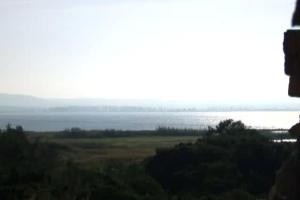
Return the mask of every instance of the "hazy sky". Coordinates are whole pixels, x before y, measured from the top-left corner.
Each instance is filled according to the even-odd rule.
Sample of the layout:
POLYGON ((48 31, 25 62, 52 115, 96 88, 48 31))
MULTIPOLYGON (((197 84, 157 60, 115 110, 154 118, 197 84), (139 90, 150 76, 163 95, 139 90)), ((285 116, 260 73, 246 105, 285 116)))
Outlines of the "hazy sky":
POLYGON ((0 0, 0 93, 18 93, 46 97, 87 97, 194 100, 266 100, 287 98, 287 90, 288 78, 283 71, 284 56, 282 50, 283 32, 290 27, 290 21, 294 6, 294 0, 151 0, 0 0))

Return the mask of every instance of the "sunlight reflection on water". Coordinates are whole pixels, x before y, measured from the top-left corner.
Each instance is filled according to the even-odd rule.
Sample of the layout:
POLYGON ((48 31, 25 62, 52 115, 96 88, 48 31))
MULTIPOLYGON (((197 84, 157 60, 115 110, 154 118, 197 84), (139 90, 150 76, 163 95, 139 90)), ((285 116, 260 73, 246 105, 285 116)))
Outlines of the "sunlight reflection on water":
POLYGON ((0 127, 4 128, 7 123, 11 123, 13 125, 22 125, 26 130, 45 131, 55 131, 73 127, 79 127, 83 129, 114 129, 137 130, 153 130, 160 126, 166 127, 203 129, 209 126, 215 126, 222 120, 229 119, 240 120, 248 126, 255 128, 280 129, 278 128, 288 129, 293 125, 299 121, 299 111, 270 111, 266 112, 260 111, 243 111, 239 112, 71 112, 67 113, 53 112, 19 113, 0 113, 0 127))

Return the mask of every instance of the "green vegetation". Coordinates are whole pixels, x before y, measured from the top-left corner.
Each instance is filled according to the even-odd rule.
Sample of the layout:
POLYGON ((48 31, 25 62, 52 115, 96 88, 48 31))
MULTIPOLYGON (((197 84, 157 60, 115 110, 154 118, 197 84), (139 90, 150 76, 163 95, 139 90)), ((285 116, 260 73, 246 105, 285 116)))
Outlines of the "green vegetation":
POLYGON ((131 200, 142 199, 165 199, 166 195, 158 183, 145 173, 142 165, 111 163, 93 168, 88 169, 71 161, 61 158, 59 152, 66 150, 65 145, 59 145, 55 143, 39 141, 38 139, 30 138, 24 133, 21 127, 12 128, 8 125, 7 129, 0 134, 0 199, 57 199, 61 200, 102 199, 112 200, 125 199, 131 200))
POLYGON ((108 138, 118 137, 122 137, 143 136, 200 136, 207 132, 205 131, 207 130, 189 129, 181 129, 166 127, 159 127, 155 130, 154 131, 144 130, 134 130, 136 131, 128 130, 116 130, 112 129, 104 130, 91 130, 89 131, 83 130, 79 128, 73 127, 74 128, 64 130, 64 131, 54 134, 56 137, 63 138, 105 138, 110 137, 108 138))
POLYGON ((9 126, 4 130, 0 132, 0 199, 63 199, 70 200, 83 199, 92 200, 96 199, 115 200, 119 199, 132 200, 182 200, 232 200, 265 198, 274 180, 275 173, 291 150, 293 144, 275 143, 263 134, 256 130, 248 129, 241 121, 225 120, 214 128, 210 127, 207 131, 185 130, 166 128, 160 128, 155 131, 116 131, 112 130, 100 131, 84 131, 76 128, 65 131, 61 133, 41 134, 36 133, 26 134, 20 126, 13 128, 9 126))
POLYGON ((76 162, 79 162, 83 164, 93 165, 98 163, 102 163, 108 161, 120 161, 120 160, 128 162, 134 161, 135 162, 141 161, 150 156, 154 156, 156 148, 167 147, 171 147, 181 142, 195 142, 200 136, 156 136, 144 135, 134 136, 120 137, 84 138, 70 138, 53 137, 45 135, 46 136, 41 137, 41 140, 59 145, 65 148, 61 148, 60 153, 64 158, 71 159, 76 162))
POLYGON ((146 166, 146 172, 156 179, 170 195, 175 196, 180 199, 190 199, 190 197, 197 199, 245 199, 266 198, 267 195, 274 181, 276 171, 278 170, 282 163, 288 156, 291 151, 292 145, 274 143, 266 137, 262 135, 256 130, 247 129, 241 121, 226 120, 221 122, 216 128, 209 128, 207 136, 192 144, 179 144, 172 148, 168 148, 158 149, 156 155, 148 160, 146 166))

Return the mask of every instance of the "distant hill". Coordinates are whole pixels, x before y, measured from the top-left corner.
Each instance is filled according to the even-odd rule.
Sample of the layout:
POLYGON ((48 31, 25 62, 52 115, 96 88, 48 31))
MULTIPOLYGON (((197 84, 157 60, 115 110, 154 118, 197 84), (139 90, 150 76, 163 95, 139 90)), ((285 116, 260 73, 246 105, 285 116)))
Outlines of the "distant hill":
POLYGON ((123 99, 77 98, 79 99, 49 99, 36 97, 27 95, 9 94, 0 94, 0 111, 4 111, 32 110, 41 109, 53 112, 71 112, 78 111, 82 112, 99 111, 97 112, 106 111, 145 111, 143 112, 152 111, 228 111, 241 111, 264 110, 300 110, 300 100, 288 98, 283 100, 270 101, 244 102, 222 102, 214 101, 216 102, 192 101, 173 101, 151 100, 123 99))
POLYGON ((49 100, 32 96, 27 95, 9 94, 0 94, 0 106, 3 107, 45 107, 54 106, 54 102, 53 102, 49 100))
POLYGON ((84 98, 64 99, 54 98, 50 99, 36 97, 27 95, 9 94, 0 94, 0 107, 27 107, 25 108, 31 107, 36 108, 34 107, 43 108, 51 108, 51 110, 79 110, 77 109, 90 110, 99 107, 105 107, 106 110, 110 108, 115 110, 116 108, 111 107, 118 107, 124 109, 127 107, 135 109, 154 108, 159 108, 164 107, 175 108, 180 107, 174 103, 165 101, 149 100, 125 99, 111 99, 89 98, 84 98))

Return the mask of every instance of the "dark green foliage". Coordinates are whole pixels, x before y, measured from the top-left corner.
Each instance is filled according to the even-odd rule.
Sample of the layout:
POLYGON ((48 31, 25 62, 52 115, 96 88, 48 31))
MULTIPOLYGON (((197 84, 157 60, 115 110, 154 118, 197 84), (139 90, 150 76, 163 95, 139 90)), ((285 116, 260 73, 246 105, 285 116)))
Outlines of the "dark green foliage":
MULTIPOLYGON (((41 199, 56 200, 96 200, 100 199, 111 200, 163 200, 167 199, 176 200, 253 200, 261 197, 265 197, 273 182, 275 173, 290 151, 292 145, 274 143, 254 130, 248 129, 241 121, 225 120, 215 128, 211 128, 195 143, 179 144, 172 148, 158 149, 156 155, 138 164, 125 164, 121 162, 111 163, 101 166, 87 168, 71 161, 63 161, 57 153, 61 146, 30 139, 20 126, 14 128, 8 125, 6 129, 0 132, 0 199, 32 199, 37 200, 41 199)), ((63 133, 72 137, 83 137, 86 132, 80 129, 74 128, 63 133)), ((172 129, 156 129, 158 134, 172 135, 172 129)), ((106 130, 102 135, 111 134, 118 136, 122 132, 106 130)), ((173 133, 176 134, 195 134, 195 132, 189 133, 189 129, 173 133)), ((137 133, 128 131, 127 136, 137 133)))
POLYGON ((30 141, 27 136, 20 127, 12 128, 9 124, 6 131, 0 133, 0 199, 10 200, 11 199, 37 199, 60 200, 97 200, 101 199, 110 200, 156 200, 165 199, 166 196, 160 185, 144 172, 142 165, 131 165, 127 166, 111 165, 103 169, 86 169, 70 161, 66 162, 61 161, 55 151, 60 147, 37 141, 30 141))
POLYGON ((108 174, 101 172, 92 170, 80 169, 76 164, 69 163, 63 168, 53 172, 53 175, 49 181, 51 190, 50 194, 53 199, 70 200, 91 199, 109 199, 107 200, 121 199, 136 200, 136 194, 126 185, 122 183, 118 180, 108 174))
POLYGON ((158 127, 154 132, 153 134, 157 135, 168 136, 181 136, 179 135, 185 136, 189 135, 196 136, 198 135, 199 136, 203 135, 205 131, 198 129, 186 129, 188 128, 182 129, 167 127, 158 127))
POLYGON ((220 123, 216 128, 210 128, 206 137, 198 140, 195 144, 180 144, 172 148, 158 150, 155 156, 147 160, 146 168, 147 172, 157 180, 171 195, 184 196, 188 194, 194 197, 208 199, 231 199, 227 196, 233 195, 232 199, 244 199, 238 196, 254 195, 258 197, 263 197, 267 195, 274 181, 275 173, 279 168, 291 149, 291 145, 274 143, 265 137, 261 135, 255 130, 247 129, 241 121, 225 120, 220 123), (232 193, 229 191, 241 191, 232 193))
POLYGON ((216 195, 210 194, 212 195, 203 196, 199 199, 202 200, 256 200, 255 196, 254 196, 243 190, 233 190, 224 193, 220 195, 216 195))
POLYGON ((93 130, 87 131, 79 128, 74 127, 70 129, 66 129, 63 131, 55 134, 55 137, 62 138, 105 138, 120 137, 141 136, 201 136, 207 132, 205 130, 195 129, 182 129, 166 127, 159 127, 155 130, 117 130, 113 129, 101 130, 93 130))
POLYGON ((163 199, 166 195, 162 189, 150 176, 146 175, 141 166, 132 165, 126 166, 108 166, 104 169, 100 170, 94 169, 84 169, 69 161, 66 165, 52 172, 52 174, 47 183, 47 191, 46 195, 51 199, 68 200, 79 200, 83 199, 94 200, 102 199, 109 200, 117 200, 121 199, 130 200, 141 200, 145 199, 158 200, 163 199))
POLYGON ((56 165, 57 155, 53 150, 51 145, 42 144, 37 141, 31 142, 30 143, 23 131, 22 127, 18 126, 15 129, 8 125, 6 130, 0 134, 0 199, 23 199, 28 198, 33 195, 35 189, 44 181, 47 176, 47 172, 56 165))
POLYGON ((222 121, 217 125, 215 129, 211 128, 210 126, 209 131, 210 132, 212 132, 218 134, 238 134, 245 131, 246 130, 246 126, 240 121, 235 121, 231 119, 227 119, 227 120, 222 121))

